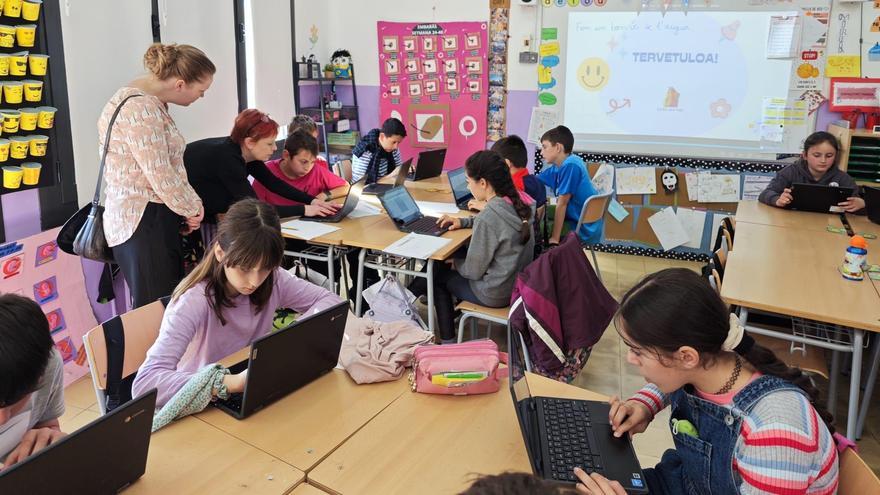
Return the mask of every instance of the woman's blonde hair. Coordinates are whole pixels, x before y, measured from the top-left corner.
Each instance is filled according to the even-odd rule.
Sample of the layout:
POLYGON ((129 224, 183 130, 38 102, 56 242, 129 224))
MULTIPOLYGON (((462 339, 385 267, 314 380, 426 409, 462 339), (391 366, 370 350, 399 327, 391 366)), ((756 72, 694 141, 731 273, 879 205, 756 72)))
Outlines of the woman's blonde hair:
POLYGON ((161 80, 172 78, 180 79, 188 84, 202 80, 207 76, 215 74, 216 68, 209 58, 201 50, 190 45, 183 45, 154 43, 149 47, 144 55, 144 67, 157 78, 161 80))
POLYGON ((226 321, 222 314, 222 307, 234 307, 233 301, 227 293, 225 267, 240 267, 248 269, 259 267, 270 270, 269 276, 249 297, 256 313, 262 310, 270 298, 274 284, 274 270, 281 265, 284 249, 284 242, 281 233, 280 220, 274 207, 255 199, 245 199, 232 205, 219 225, 217 234, 205 253, 203 258, 190 274, 179 283, 172 295, 172 301, 176 301, 181 295, 203 281, 207 281, 204 291, 211 307, 221 324, 225 325, 226 321), (223 261, 218 261, 214 251, 218 244, 224 253, 223 261))

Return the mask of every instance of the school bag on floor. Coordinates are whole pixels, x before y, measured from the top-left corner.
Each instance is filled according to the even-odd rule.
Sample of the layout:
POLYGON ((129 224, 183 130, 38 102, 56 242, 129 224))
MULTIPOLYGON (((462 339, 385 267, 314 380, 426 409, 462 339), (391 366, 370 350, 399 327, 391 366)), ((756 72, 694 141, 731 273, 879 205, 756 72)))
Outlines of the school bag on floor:
POLYGON ((395 276, 389 273, 381 280, 363 291, 363 296, 370 308, 364 316, 373 320, 381 322, 412 321, 424 328, 428 328, 420 317, 414 303, 416 298, 410 291, 405 288, 395 276))

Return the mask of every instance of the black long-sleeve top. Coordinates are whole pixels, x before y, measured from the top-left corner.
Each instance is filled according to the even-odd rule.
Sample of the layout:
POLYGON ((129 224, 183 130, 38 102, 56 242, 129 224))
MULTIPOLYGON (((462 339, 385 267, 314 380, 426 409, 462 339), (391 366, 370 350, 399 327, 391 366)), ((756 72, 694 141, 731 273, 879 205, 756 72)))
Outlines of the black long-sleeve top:
MULTIPOLYGON (((241 199, 257 197, 248 179, 249 174, 262 184, 271 192, 300 203, 309 204, 316 198, 289 185, 270 172, 262 161, 245 162, 241 152, 241 147, 228 137, 216 137, 192 142, 187 145, 184 154, 184 163, 190 183, 203 202, 206 221, 215 221, 217 213, 225 213, 232 204, 241 199)), ((304 215, 304 205, 276 206, 280 217, 299 216, 304 215)))

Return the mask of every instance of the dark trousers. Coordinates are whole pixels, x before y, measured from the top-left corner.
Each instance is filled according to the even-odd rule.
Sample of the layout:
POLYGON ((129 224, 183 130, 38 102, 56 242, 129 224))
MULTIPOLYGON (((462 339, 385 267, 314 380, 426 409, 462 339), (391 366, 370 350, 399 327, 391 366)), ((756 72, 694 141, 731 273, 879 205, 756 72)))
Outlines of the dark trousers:
MULTIPOLYGON (((474 293, 469 285, 469 281, 444 262, 434 262, 434 307, 437 315, 439 335, 442 340, 448 341, 457 337, 454 320, 455 316, 455 303, 454 298, 471 302, 481 305, 485 305, 474 293)), ((427 280, 423 278, 417 278, 410 284, 409 288, 415 296, 419 297, 427 294, 427 280)))
POLYGON ((146 305, 162 297, 170 295, 183 276, 183 257, 180 234, 181 217, 162 204, 148 202, 141 220, 132 236, 123 243, 112 248, 114 257, 119 266, 128 285, 132 301, 132 309, 146 305))

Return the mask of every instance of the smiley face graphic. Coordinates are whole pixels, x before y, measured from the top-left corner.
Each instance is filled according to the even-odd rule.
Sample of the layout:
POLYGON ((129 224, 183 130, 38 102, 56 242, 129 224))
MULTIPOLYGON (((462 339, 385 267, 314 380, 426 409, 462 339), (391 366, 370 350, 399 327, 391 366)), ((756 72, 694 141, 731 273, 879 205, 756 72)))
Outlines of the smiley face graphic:
POLYGON ((592 57, 584 60, 580 65, 577 72, 577 80, 584 89, 588 91, 599 91, 607 85, 610 77, 610 69, 605 60, 597 57, 592 57))

